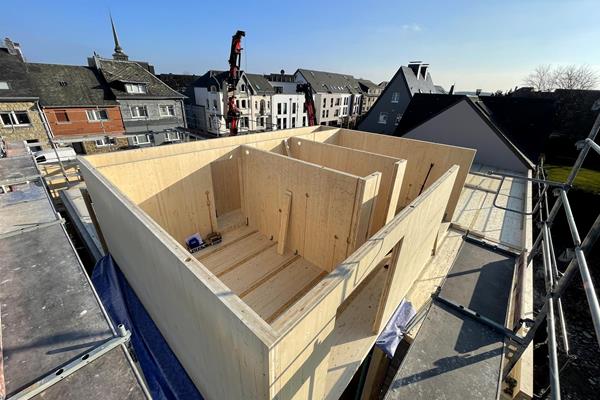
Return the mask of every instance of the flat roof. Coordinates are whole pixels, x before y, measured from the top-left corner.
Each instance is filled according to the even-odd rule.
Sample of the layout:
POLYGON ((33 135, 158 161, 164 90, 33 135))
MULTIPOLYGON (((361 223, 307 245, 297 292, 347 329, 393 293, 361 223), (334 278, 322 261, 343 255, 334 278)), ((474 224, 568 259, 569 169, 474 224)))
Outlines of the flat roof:
MULTIPOLYGON (((389 387, 385 400, 412 398, 436 398, 461 399, 466 397, 495 399, 500 389, 504 344, 504 335, 482 322, 467 316, 439 300, 428 302, 436 287, 440 287, 439 297, 464 306, 504 326, 507 319, 516 260, 521 250, 529 245, 532 236, 530 220, 519 213, 531 208, 531 195, 524 180, 507 178, 502 182, 500 175, 481 176, 492 169, 482 165, 474 164, 464 186, 451 224, 434 257, 407 297, 417 309, 423 307, 426 316, 406 334, 413 341, 389 387), (495 198, 496 204, 507 210, 493 206, 495 198)), ((496 173, 515 173, 495 170, 496 173)))
MULTIPOLYGON (((15 183, 10 192, 0 194, 0 252, 2 259, 0 266, 0 295, 2 330, 2 342, 0 348, 4 362, 5 395, 9 397, 27 388, 49 374, 115 336, 106 316, 55 209, 40 178, 29 179, 37 169, 31 156, 19 156, 14 158, 0 159, 0 181, 28 178, 29 182, 15 183)), ((96 399, 142 399, 146 397, 123 346, 117 346, 96 360, 80 369, 37 395, 53 398, 66 397, 96 399)))

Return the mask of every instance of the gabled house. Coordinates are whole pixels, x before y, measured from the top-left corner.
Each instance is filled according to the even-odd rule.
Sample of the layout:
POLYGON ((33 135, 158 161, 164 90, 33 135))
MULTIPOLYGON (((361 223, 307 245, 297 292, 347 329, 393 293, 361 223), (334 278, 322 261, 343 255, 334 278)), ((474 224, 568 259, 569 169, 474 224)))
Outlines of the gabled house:
POLYGON ((408 66, 401 66, 391 80, 385 84, 385 87, 377 100, 366 114, 362 117, 357 129, 375 133, 393 134, 412 98, 417 93, 437 93, 437 90, 428 71, 430 66, 419 61, 409 63, 408 66))
POLYGON ((29 76, 39 97, 39 101, 55 142, 71 144, 79 154, 89 154, 114 150, 128 145, 118 103, 113 98, 106 84, 95 69, 88 67, 67 65, 28 63, 28 70, 29 76))
POLYGON ((361 105, 359 110, 359 114, 362 115, 368 112, 375 103, 377 99, 382 92, 383 88, 369 80, 363 79, 358 79, 358 82, 363 93, 361 105))
POLYGON ((25 141, 29 143, 40 143, 31 147, 34 151, 49 147, 48 135, 43 123, 38 105, 38 95, 28 75, 28 66, 24 61, 19 45, 6 38, 4 47, 0 47, 0 137, 7 141, 25 141))
POLYGON ((185 114, 187 126, 190 128, 195 128, 195 117, 193 107, 196 103, 195 101, 194 86, 195 82, 201 77, 199 75, 187 74, 177 74, 168 73, 164 74, 158 74, 156 75, 160 80, 166 84, 172 89, 185 96, 184 100, 185 114))
POLYGON ((304 94, 296 92, 297 86, 294 75, 282 73, 278 74, 273 73, 263 76, 275 90, 271 97, 272 103, 272 114, 273 130, 301 127, 308 125, 304 94))
POLYGON ((350 75, 329 72, 304 69, 298 69, 295 74, 295 81, 298 83, 310 83, 312 87, 314 94, 315 109, 317 124, 332 126, 353 126, 359 114, 363 93, 357 79, 350 75))
POLYGON ((103 58, 95 54, 88 61, 89 66, 97 69, 106 83, 113 97, 117 102, 120 108, 127 137, 130 145, 139 146, 158 145, 188 139, 188 133, 182 128, 186 128, 185 112, 183 101, 186 96, 171 88, 154 75, 154 68, 146 62, 131 61, 121 48, 115 27, 111 20, 112 29, 115 47, 112 59, 103 58))
POLYGON ((462 95, 424 94, 415 94, 394 133, 397 136, 476 149, 475 162, 481 164, 506 170, 522 173, 534 168, 552 131, 552 122, 554 111, 554 102, 546 99, 529 99, 494 96, 473 97, 462 95))

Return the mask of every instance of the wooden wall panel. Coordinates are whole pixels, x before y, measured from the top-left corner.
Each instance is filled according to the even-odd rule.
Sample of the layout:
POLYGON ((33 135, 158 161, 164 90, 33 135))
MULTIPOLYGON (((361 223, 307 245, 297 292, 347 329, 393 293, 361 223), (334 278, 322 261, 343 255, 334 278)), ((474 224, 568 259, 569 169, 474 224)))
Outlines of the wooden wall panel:
POLYGON ((401 187, 406 161, 396 158, 354 149, 294 137, 287 140, 290 150, 290 156, 295 158, 352 174, 358 176, 365 177, 375 172, 381 172, 381 180, 375 206, 375 212, 369 232, 369 236, 373 234, 386 224, 395 214, 401 187))
POLYGON ((234 210, 241 209, 241 200, 239 174, 238 167, 239 149, 233 150, 228 158, 214 161, 210 164, 212 175, 211 175, 214 193, 216 214, 220 216, 234 210))
POLYGON ((399 203, 399 209, 406 206, 448 170, 453 165, 459 165, 460 169, 446 210, 445 221, 451 221, 463 187, 475 155, 475 150, 464 148, 378 134, 369 133, 345 129, 340 129, 336 134, 327 139, 328 142, 342 146, 400 158, 407 160, 406 170, 404 176, 399 203))
POLYGON ((340 172, 273 153, 260 150, 247 146, 242 146, 241 154, 242 164, 244 203, 243 207, 250 224, 269 237, 277 238, 279 234, 280 218, 280 211, 286 201, 285 192, 289 190, 292 194, 291 209, 286 247, 297 252, 309 261, 326 270, 330 270, 345 258, 350 244, 356 241, 350 236, 357 231, 352 227, 358 223, 355 214, 355 203, 358 198, 362 207, 364 195, 364 189, 359 188, 359 182, 365 182, 363 178, 340 172))
POLYGON ((210 273, 181 246, 176 243, 160 226, 142 212, 128 199, 112 188, 111 184, 97 171, 91 171, 88 163, 83 161, 81 165, 100 225, 105 235, 111 253, 153 320, 204 397, 209 400, 250 398, 269 399, 269 368, 268 349, 274 341, 271 328, 244 303, 210 273))
MULTIPOLYGON (((420 198, 404 209, 380 231, 372 237, 319 283, 303 298, 287 310, 272 326, 278 333, 279 338, 271 351, 270 358, 277 358, 276 369, 271 380, 277 383, 277 388, 285 391, 286 385, 294 388, 303 387, 293 380, 301 376, 310 381, 312 390, 319 395, 325 384, 326 375, 319 376, 312 374, 312 370, 304 370, 305 365, 328 359, 330 347, 324 336, 324 330, 331 337, 330 322, 335 319, 338 308, 366 278, 393 247, 402 241, 401 251, 398 255, 398 273, 389 281, 387 297, 382 309, 382 321, 388 321, 390 314, 389 310, 394 310, 412 285, 431 256, 431 249, 441 220, 458 172, 458 166, 454 166, 425 191, 420 198), (296 359, 307 359, 307 363, 297 365, 296 359), (424 218, 429 212, 434 214, 424 218)), ((348 346, 357 338, 348 338, 348 346)))

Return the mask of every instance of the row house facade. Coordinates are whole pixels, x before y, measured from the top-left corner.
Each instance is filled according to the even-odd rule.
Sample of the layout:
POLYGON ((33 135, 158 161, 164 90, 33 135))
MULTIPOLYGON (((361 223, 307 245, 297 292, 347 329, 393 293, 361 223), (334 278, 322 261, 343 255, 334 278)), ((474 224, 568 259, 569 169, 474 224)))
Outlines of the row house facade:
POLYGON ((360 112, 363 93, 357 79, 350 75, 341 74, 321 71, 302 69, 298 69, 294 75, 296 83, 308 83, 312 86, 315 105, 317 124, 331 126, 340 126, 353 127, 360 112))
POLYGON ((124 135, 125 131, 118 103, 111 98, 108 88, 94 69, 88 67, 67 65, 28 63, 29 76, 39 95, 39 102, 43 112, 43 116, 53 136, 55 142, 70 145, 80 154, 87 154, 111 151, 128 146, 128 142, 124 135))
POLYGON ((304 94, 296 93, 296 84, 294 75, 285 74, 283 73, 265 75, 264 77, 272 87, 274 93, 272 97, 273 108, 272 112, 273 126, 273 130, 301 127, 308 125, 304 94))

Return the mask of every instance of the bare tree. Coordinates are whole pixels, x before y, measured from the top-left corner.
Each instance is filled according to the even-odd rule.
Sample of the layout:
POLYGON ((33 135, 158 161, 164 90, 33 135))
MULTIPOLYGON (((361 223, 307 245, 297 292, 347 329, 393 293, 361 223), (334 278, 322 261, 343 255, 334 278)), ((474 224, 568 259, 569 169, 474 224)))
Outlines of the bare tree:
POLYGON ((550 65, 540 65, 530 74, 526 77, 524 83, 540 91, 551 91, 555 89, 578 89, 587 90, 594 89, 600 82, 600 78, 599 73, 586 65, 579 66, 571 65, 554 67, 550 65))
POLYGON ((597 72, 586 65, 579 66, 571 65, 558 67, 554 70, 556 88, 563 89, 576 89, 587 90, 594 89, 598 84, 600 79, 597 72))
POLYGON ((552 66, 548 64, 549 65, 540 65, 531 73, 526 77, 524 82, 525 84, 534 88, 539 91, 552 91, 555 87, 555 78, 554 71, 552 66))

